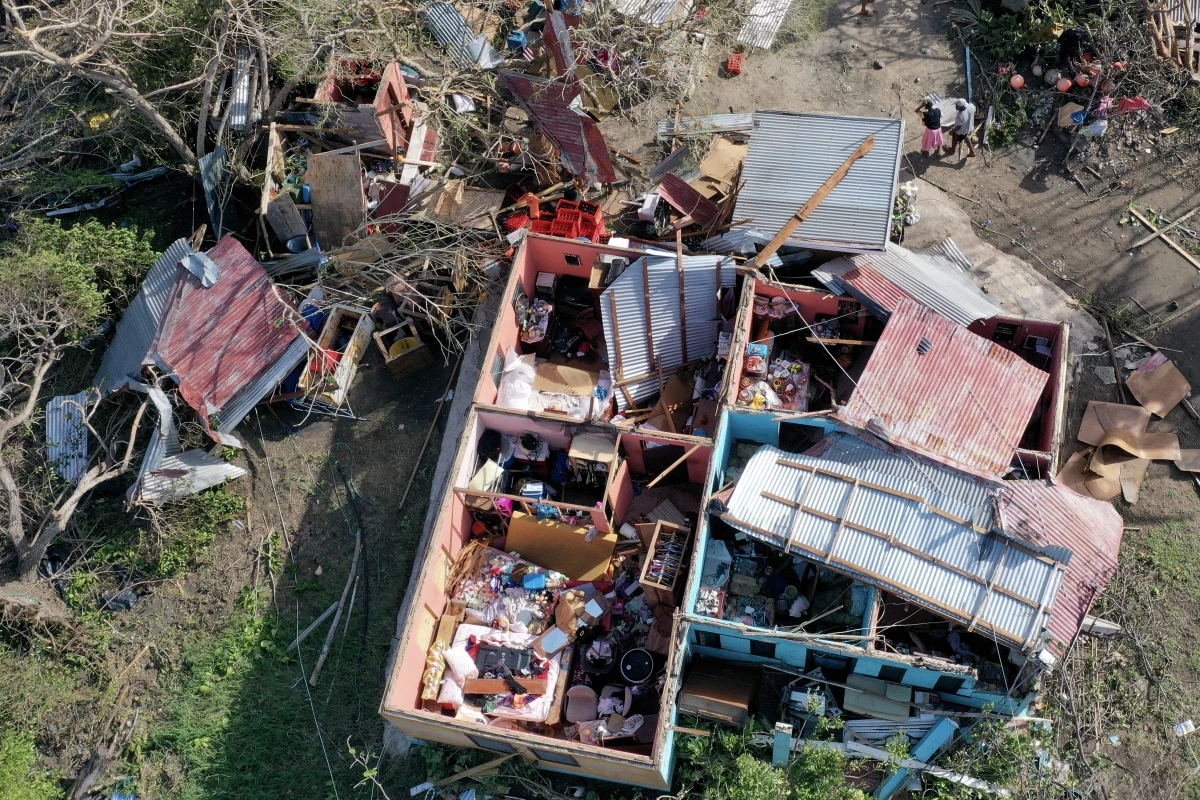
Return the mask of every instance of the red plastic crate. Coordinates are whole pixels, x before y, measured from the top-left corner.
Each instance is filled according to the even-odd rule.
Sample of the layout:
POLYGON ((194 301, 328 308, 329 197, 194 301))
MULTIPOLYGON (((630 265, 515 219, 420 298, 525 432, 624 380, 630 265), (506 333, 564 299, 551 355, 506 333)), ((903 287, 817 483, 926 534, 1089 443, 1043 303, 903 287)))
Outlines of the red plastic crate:
POLYGON ((509 217, 504 223, 506 230, 510 232, 516 231, 524 227, 530 223, 530 217, 526 214, 518 212, 509 217))
POLYGON ((608 244, 612 238, 612 234, 605 233, 599 235, 598 239, 598 243, 604 244, 608 244))
POLYGON ((605 222, 602 218, 595 227, 589 237, 593 243, 607 242, 610 237, 607 235, 605 222))
POLYGON ((567 238, 576 238, 578 235, 578 223, 574 221, 567 221, 560 219, 556 219, 551 225, 550 233, 554 236, 559 236, 567 238))
POLYGON ((603 215, 598 204, 585 201, 579 202, 579 210, 583 218, 590 218, 595 223, 602 219, 603 215))
POLYGON ((744 60, 743 54, 735 53, 730 55, 727 64, 727 70, 729 74, 733 76, 740 75, 742 72, 744 60))
POLYGON ((530 232, 535 234, 552 235, 552 229, 553 223, 551 220, 543 219, 538 219, 531 222, 530 232))
POLYGON ((556 219, 565 222, 570 222, 578 224, 582 221, 582 216, 580 211, 576 209, 564 209, 560 207, 557 213, 556 219))
POLYGON ((560 213, 565 210, 579 211, 580 205, 578 202, 565 199, 559 199, 557 206, 557 211, 560 213))

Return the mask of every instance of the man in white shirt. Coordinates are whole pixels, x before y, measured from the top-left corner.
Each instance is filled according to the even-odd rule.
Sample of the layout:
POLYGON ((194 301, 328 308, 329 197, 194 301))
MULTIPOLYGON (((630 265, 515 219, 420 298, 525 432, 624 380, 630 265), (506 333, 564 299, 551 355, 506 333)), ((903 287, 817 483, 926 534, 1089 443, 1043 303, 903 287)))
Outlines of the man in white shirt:
POLYGON ((968 157, 976 157, 976 152, 972 138, 972 134, 975 126, 975 120, 976 106, 963 98, 959 98, 954 102, 957 113, 952 131, 952 140, 947 150, 947 154, 953 154, 958 152, 960 144, 965 141, 968 148, 968 157))

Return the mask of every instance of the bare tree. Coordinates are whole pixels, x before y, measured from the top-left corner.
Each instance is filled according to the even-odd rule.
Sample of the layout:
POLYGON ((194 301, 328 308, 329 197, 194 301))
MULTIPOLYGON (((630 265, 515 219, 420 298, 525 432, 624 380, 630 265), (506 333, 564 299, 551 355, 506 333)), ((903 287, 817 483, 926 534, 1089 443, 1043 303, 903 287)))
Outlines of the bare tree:
POLYGON ((174 29, 167 24, 161 3, 136 3, 131 0, 78 0, 59 3, 36 0, 28 4, 18 4, 17 0, 0 0, 6 20, 7 47, 0 49, 0 59, 12 59, 47 67, 63 78, 71 77, 97 84, 144 117, 167 141, 185 164, 193 164, 196 156, 172 123, 156 104, 155 98, 191 89, 204 81, 204 74, 143 93, 117 56, 126 48, 155 39, 189 34, 185 29, 174 29))
POLYGON ((7 533, 17 555, 19 577, 31 577, 49 546, 65 530, 85 496, 99 485, 128 472, 133 461, 135 436, 146 408, 145 401, 134 411, 131 425, 127 414, 100 414, 102 406, 106 412, 113 405, 96 397, 80 410, 87 431, 101 447, 80 479, 70 486, 49 477, 52 471, 35 469, 38 460, 30 448, 32 421, 47 392, 47 378, 70 345, 83 317, 64 297, 63 286, 48 269, 39 272, 36 268, 18 276, 7 275, 0 282, 0 505, 7 514, 7 533), (98 431, 100 415, 105 417, 104 432, 98 431), (116 431, 128 430, 126 437, 116 431))

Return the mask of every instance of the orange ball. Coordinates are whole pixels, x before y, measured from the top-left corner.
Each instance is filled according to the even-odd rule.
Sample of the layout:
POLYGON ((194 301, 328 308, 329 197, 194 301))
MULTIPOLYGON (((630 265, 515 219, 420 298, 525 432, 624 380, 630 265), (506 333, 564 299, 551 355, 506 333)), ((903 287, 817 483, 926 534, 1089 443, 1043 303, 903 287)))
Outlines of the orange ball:
POLYGON ((1091 82, 1091 78, 1087 74, 1081 73, 1076 76, 1075 83, 1080 87, 1088 87, 1091 82))
POLYGON ((1056 85, 1057 91, 1065 93, 1072 87, 1072 82, 1070 79, 1063 77, 1058 80, 1056 85))
POLYGON ((1018 90, 1023 88, 1025 84, 1025 81, 1022 75, 1018 74, 1013 74, 1010 79, 1010 86, 1014 89, 1018 90))

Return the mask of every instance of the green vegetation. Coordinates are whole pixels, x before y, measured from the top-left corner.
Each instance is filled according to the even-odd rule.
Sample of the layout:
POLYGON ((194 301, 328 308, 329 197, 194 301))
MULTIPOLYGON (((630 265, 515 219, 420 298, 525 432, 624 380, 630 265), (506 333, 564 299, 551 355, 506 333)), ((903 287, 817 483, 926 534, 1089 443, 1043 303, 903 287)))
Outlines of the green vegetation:
POLYGON ((769 725, 752 719, 742 731, 690 720, 683 724, 711 731, 710 737, 686 736, 680 738, 676 771, 679 788, 676 796, 696 798, 700 800, 865 800, 866 795, 848 784, 846 772, 848 761, 840 751, 814 744, 794 752, 787 768, 773 766, 769 760, 771 749, 753 744, 754 736, 770 731, 769 725))
POLYGON ((8 800, 56 800, 64 794, 57 784, 53 772, 38 768, 34 740, 31 734, 11 730, 7 732, 0 731, 0 796, 8 800))

